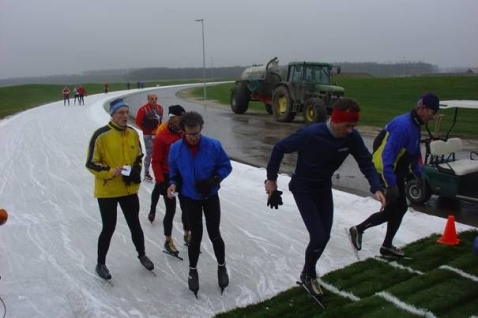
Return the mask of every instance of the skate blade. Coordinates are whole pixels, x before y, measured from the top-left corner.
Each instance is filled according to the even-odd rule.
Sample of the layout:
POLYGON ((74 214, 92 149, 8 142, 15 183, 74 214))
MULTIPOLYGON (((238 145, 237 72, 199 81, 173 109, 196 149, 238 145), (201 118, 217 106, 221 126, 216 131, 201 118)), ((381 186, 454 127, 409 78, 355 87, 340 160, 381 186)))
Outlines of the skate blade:
POLYGON ((325 305, 322 303, 321 298, 321 296, 319 300, 319 297, 313 295, 305 286, 301 281, 296 281, 296 284, 302 287, 308 294, 311 298, 313 298, 317 305, 318 305, 323 309, 325 309, 325 305))
POLYGON ((169 252, 165 250, 163 250, 163 254, 164 253, 180 260, 183 261, 183 258, 178 255, 179 254, 174 254, 169 252))

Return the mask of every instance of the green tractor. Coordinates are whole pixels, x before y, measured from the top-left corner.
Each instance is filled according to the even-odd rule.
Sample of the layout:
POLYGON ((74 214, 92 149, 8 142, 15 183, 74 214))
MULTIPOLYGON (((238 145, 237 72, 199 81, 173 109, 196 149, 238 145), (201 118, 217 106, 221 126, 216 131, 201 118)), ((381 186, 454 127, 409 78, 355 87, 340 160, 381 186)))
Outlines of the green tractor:
POLYGON ((247 112, 249 101, 259 101, 264 103, 268 113, 273 114, 278 122, 291 122, 298 115, 302 115, 306 123, 326 121, 327 115, 331 113, 332 105, 336 100, 344 95, 344 88, 332 84, 332 74, 334 67, 340 75, 340 68, 329 63, 309 62, 290 62, 286 69, 279 67, 277 57, 268 62, 266 66, 256 65, 245 69, 231 91, 231 110, 238 115, 247 112))

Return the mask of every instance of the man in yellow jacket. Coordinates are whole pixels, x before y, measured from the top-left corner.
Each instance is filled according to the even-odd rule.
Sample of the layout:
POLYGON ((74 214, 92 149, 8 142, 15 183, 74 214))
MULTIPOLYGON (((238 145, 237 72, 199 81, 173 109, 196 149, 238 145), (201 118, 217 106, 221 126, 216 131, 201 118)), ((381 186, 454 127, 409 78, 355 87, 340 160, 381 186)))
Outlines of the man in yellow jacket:
POLYGON ((138 193, 141 180, 141 160, 143 156, 139 136, 136 130, 127 125, 129 116, 129 106, 121 99, 115 99, 110 104, 110 110, 111 120, 107 125, 96 130, 91 138, 88 149, 86 167, 95 176, 94 195, 98 202, 103 226, 98 241, 98 255, 96 271, 99 276, 107 281, 112 278, 105 264, 106 257, 115 228, 117 220, 117 205, 120 205, 129 228, 141 264, 148 270, 154 270, 154 265, 145 254, 144 236, 139 219, 139 213, 140 207, 138 193))

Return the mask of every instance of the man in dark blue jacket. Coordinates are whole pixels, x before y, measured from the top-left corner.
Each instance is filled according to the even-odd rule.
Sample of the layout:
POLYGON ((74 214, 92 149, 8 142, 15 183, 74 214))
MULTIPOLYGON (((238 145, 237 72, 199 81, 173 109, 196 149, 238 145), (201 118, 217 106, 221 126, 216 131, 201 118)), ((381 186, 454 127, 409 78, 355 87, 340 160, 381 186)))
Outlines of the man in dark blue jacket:
POLYGON ((347 98, 341 98, 334 103, 331 117, 328 122, 312 124, 301 129, 289 136, 281 140, 274 146, 267 168, 267 179, 265 183, 266 192, 269 196, 268 205, 276 208, 283 203, 280 198, 281 192, 277 190, 277 181, 278 173, 284 154, 297 152, 298 156, 294 174, 292 175, 289 187, 310 236, 310 240, 305 252, 305 263, 300 278, 305 287, 315 296, 320 297, 323 293, 317 280, 316 265, 330 238, 333 220, 332 175, 339 168, 349 154, 353 155, 358 164, 360 169, 368 180, 371 187, 371 191, 384 207, 385 201, 378 175, 372 162, 372 158, 359 133, 353 128, 358 124, 360 108, 354 100, 347 98))
POLYGON ((386 188, 387 206, 384 210, 373 214, 363 222, 349 229, 353 245, 357 250, 361 249, 363 232, 367 229, 387 222, 387 231, 379 253, 384 256, 405 257, 404 251, 393 246, 392 241, 400 226, 404 215, 408 209, 405 193, 405 181, 411 171, 422 185, 422 172, 419 164, 421 153, 420 154, 421 125, 425 124, 435 116, 439 108, 439 100, 433 93, 426 93, 419 100, 415 109, 408 113, 400 115, 391 120, 376 138, 374 142, 373 162, 382 179, 382 182, 386 188))
POLYGON ((219 141, 200 134, 204 124, 202 116, 196 112, 187 112, 181 117, 180 124, 181 129, 184 133, 184 137, 171 145, 168 159, 169 171, 169 180, 170 186, 167 191, 169 198, 176 196, 177 184, 179 179, 181 183, 179 191, 183 198, 184 207, 187 212, 191 233, 191 240, 188 247, 189 264, 190 268, 188 280, 189 289, 194 292, 196 296, 199 289, 199 284, 197 266, 203 232, 202 215, 205 215, 207 231, 218 263, 218 284, 221 290, 228 286, 229 280, 225 260, 225 245, 220 233, 220 223, 221 213, 218 192, 221 183, 232 171, 232 166, 230 160, 219 141))

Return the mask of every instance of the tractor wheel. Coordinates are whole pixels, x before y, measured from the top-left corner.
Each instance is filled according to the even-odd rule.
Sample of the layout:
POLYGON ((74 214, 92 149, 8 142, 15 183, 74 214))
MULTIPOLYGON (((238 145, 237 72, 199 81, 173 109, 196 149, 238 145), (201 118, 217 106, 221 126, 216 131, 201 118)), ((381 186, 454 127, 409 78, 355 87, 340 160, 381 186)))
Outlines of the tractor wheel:
POLYGON ((419 204, 421 205, 427 202, 430 198, 432 194, 432 191, 428 183, 426 181, 422 188, 419 188, 416 179, 412 179, 407 182, 405 190, 406 196, 408 200, 412 203, 419 204))
POLYGON ((272 110, 275 117, 278 122, 290 122, 295 118, 296 113, 292 111, 292 102, 287 88, 283 86, 279 86, 281 87, 276 88, 273 94, 272 105, 272 110))
POLYGON ((268 104, 265 104, 265 108, 268 114, 273 114, 272 105, 268 104))
POLYGON ((317 98, 309 98, 305 103, 303 114, 304 120, 306 124, 321 122, 322 122, 326 121, 327 117, 327 112, 325 104, 321 99, 317 98))
POLYGON ((237 85, 233 88, 231 92, 230 103, 232 111, 237 114, 243 114, 247 111, 249 102, 250 94, 250 92, 246 85, 242 84, 237 85))

